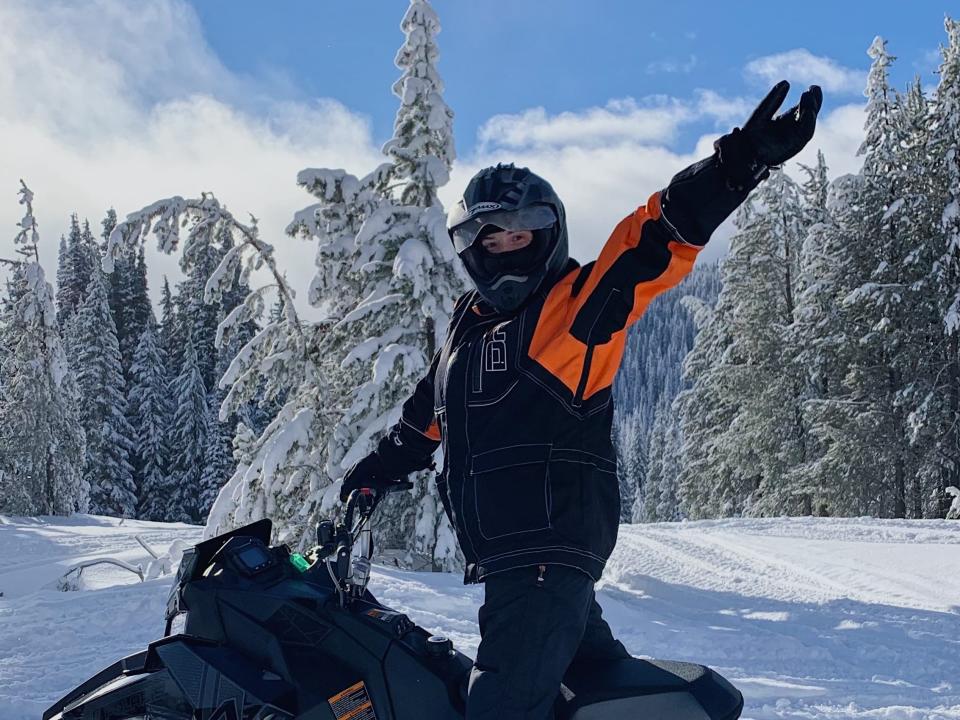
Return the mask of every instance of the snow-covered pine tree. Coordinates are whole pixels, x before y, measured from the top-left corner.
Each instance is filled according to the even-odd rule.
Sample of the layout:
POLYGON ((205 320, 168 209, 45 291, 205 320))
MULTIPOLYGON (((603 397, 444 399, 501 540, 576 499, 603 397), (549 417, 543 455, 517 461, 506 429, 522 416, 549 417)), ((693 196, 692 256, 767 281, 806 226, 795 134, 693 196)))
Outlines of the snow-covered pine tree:
POLYGON ((76 314, 85 295, 96 264, 96 248, 92 246, 88 228, 85 223, 86 232, 82 229, 76 214, 72 214, 70 220, 70 229, 65 241, 65 252, 61 253, 57 276, 57 317, 61 327, 65 329, 70 318, 76 314))
POLYGON ((170 368, 178 368, 182 346, 178 344, 178 333, 179 319, 177 315, 177 308, 168 278, 164 275, 163 284, 161 289, 160 314, 158 333, 159 346, 170 368))
MULTIPOLYGON (((179 247, 181 226, 189 228, 181 264, 188 276, 193 262, 226 225, 234 235, 235 242, 206 281, 203 302, 220 303, 237 281, 247 285, 252 271, 265 268, 274 282, 252 290, 240 305, 234 308, 218 327, 216 341, 220 348, 229 345, 233 333, 263 319, 266 294, 276 291, 284 301, 282 319, 265 325, 234 359, 218 386, 222 389, 231 388, 219 412, 222 421, 256 397, 271 403, 279 392, 300 385, 311 362, 307 350, 322 352, 312 335, 308 337, 293 307, 292 292, 275 265, 272 247, 260 240, 255 220, 249 226, 239 222, 208 192, 199 198, 185 199, 179 196, 160 200, 130 215, 111 233, 103 265, 111 270, 113 259, 134 249, 152 231, 157 237, 159 249, 170 254, 179 247)), ((192 347, 192 333, 182 331, 186 324, 177 322, 176 302, 165 283, 164 331, 170 332, 163 342, 180 342, 180 334, 184 339, 184 355, 173 393, 184 422, 175 418, 173 443, 180 454, 170 457, 183 507, 175 508, 181 517, 195 517, 198 510, 199 474, 191 480, 184 457, 193 456, 196 471, 205 456, 207 390, 203 384, 196 351, 192 347)), ((225 528, 269 515, 274 508, 265 499, 273 496, 259 481, 259 469, 253 468, 253 479, 237 472, 220 492, 223 501, 212 509, 207 528, 225 528)), ((257 451, 279 463, 286 455, 275 447, 251 449, 245 435, 245 456, 253 467, 257 451)), ((299 425, 280 440, 301 447, 317 447, 318 441, 298 435, 299 425)), ((324 412, 321 402, 312 404, 310 412, 324 412)), ((278 418, 279 425, 290 418, 278 418)), ((269 426, 263 436, 273 432, 269 426)))
POLYGON ((156 323, 151 312, 134 356, 131 367, 130 412, 136 445, 135 450, 141 479, 139 500, 138 517, 159 521, 170 520, 170 500, 175 493, 170 473, 170 450, 169 439, 173 420, 167 362, 159 341, 156 323))
POLYGON ((861 209, 862 175, 844 175, 830 182, 827 197, 827 219, 811 228, 805 241, 803 255, 805 283, 798 312, 797 343, 808 351, 800 356, 802 363, 806 360, 813 392, 803 408, 812 441, 811 457, 805 467, 797 468, 811 492, 818 497, 816 513, 829 515, 849 515, 867 511, 859 508, 862 489, 870 483, 871 468, 858 463, 858 443, 846 433, 859 408, 846 385, 847 376, 858 350, 856 342, 858 322, 843 301, 871 268, 871 251, 864 240, 861 209))
MULTIPOLYGON (((220 494, 208 525, 208 533, 219 522, 225 527, 257 519, 268 511, 279 537, 291 543, 310 544, 315 523, 338 504, 336 488, 331 491, 331 475, 327 467, 334 430, 353 389, 364 380, 358 371, 341 364, 354 339, 337 323, 359 303, 360 273, 355 237, 366 216, 379 203, 370 187, 343 170, 311 169, 301 170, 296 181, 318 201, 296 213, 286 232, 317 242, 316 272, 309 289, 308 302, 322 312, 319 320, 309 325, 301 324, 288 305, 290 290, 273 304, 266 325, 256 338, 239 352, 224 376, 223 387, 232 386, 223 407, 225 412, 238 412, 253 399, 257 399, 260 411, 270 416, 269 421, 254 438, 251 423, 244 420, 245 439, 235 441, 235 457, 239 463, 227 490, 220 494), (277 356, 300 357, 300 363, 276 368, 273 359, 277 356), (293 348, 308 347, 312 350, 304 356, 293 348)), ((223 342, 232 342, 236 323, 249 311, 241 307, 222 321, 223 342)))
POLYGON ((39 236, 32 206, 33 194, 21 180, 20 202, 26 209, 14 242, 24 259, 14 263, 14 277, 10 284, 17 287, 5 307, 0 327, 0 345, 4 348, 0 376, 0 512, 19 514, 67 514, 87 511, 90 490, 82 474, 85 440, 76 412, 79 406, 78 393, 73 373, 69 368, 56 317, 53 289, 46 280, 37 251, 39 236))
MULTIPOLYGON (((711 306, 715 304, 720 287, 720 274, 717 262, 698 264, 674 292, 661 295, 650 306, 638 323, 630 328, 623 360, 614 385, 615 414, 614 419, 614 434, 617 439, 616 448, 621 467, 633 468, 637 458, 633 457, 633 441, 626 445, 621 441, 638 432, 640 450, 644 453, 652 441, 650 437, 656 413, 661 403, 669 405, 684 386, 682 375, 683 360, 693 345, 696 328, 692 314, 685 308, 683 300, 686 296, 698 298, 711 306), (635 424, 625 431, 620 427, 625 424, 635 424)), ((634 515, 640 517, 645 511, 634 509, 625 499, 628 488, 622 487, 622 510, 627 521, 634 515)), ((635 487, 643 487, 647 464, 642 464, 636 480, 621 479, 635 487)), ((642 493, 636 498, 644 505, 642 493)))
POLYGON ((633 522, 633 512, 646 471, 646 438, 642 430, 640 420, 637 414, 630 414, 614 425, 613 432, 614 445, 617 453, 617 471, 620 491, 621 511, 620 518, 622 522, 633 522))
POLYGON ((173 487, 173 494, 169 504, 169 519, 185 522, 196 522, 201 519, 200 498, 201 486, 208 433, 207 418, 207 391, 203 381, 192 336, 188 333, 180 372, 171 385, 171 393, 174 405, 171 438, 170 470, 173 487))
MULTIPOLYGON (((361 302, 339 322, 356 340, 344 363, 357 363, 368 372, 366 382, 356 388, 338 427, 330 461, 341 472, 373 448, 374 443, 399 417, 401 405, 426 370, 444 332, 455 300, 466 288, 464 276, 445 231, 445 215, 436 191, 449 180, 449 168, 454 158, 451 112, 442 98, 443 86, 436 69, 439 20, 426 0, 412 0, 401 25, 406 37, 395 60, 402 73, 392 90, 402 100, 394 125, 394 136, 383 148, 390 161, 376 170, 363 184, 371 183, 382 201, 366 219, 356 238, 362 276, 361 302)), ((421 473, 411 477, 415 484, 413 494, 393 497, 385 504, 377 530, 383 544, 407 548, 430 558, 434 567, 449 569, 458 565, 455 540, 430 474, 421 473)))
POLYGON ((645 438, 647 444, 645 449, 646 465, 643 478, 636 494, 631 514, 633 523, 655 522, 659 519, 657 512, 660 500, 659 496, 663 469, 663 456, 665 440, 664 425, 667 417, 662 411, 663 405, 659 405, 655 413, 653 424, 645 438))
POLYGON ((682 453, 684 460, 679 472, 679 495, 682 516, 692 518, 735 516, 743 512, 750 489, 742 485, 742 477, 731 470, 723 443, 724 431, 736 417, 739 404, 725 389, 723 367, 732 342, 729 331, 729 316, 732 309, 726 296, 721 292, 714 307, 694 297, 684 298, 683 303, 693 316, 697 331, 692 349, 683 362, 683 378, 690 386, 679 393, 674 403, 683 438, 682 453))
POLYGON ((66 253, 61 264, 58 268, 58 284, 57 293, 58 321, 64 341, 68 359, 75 373, 79 375, 75 318, 86 295, 87 289, 98 265, 98 250, 87 221, 80 223, 77 216, 73 213, 66 243, 66 253))
MULTIPOLYGON (((836 485, 827 456, 829 448, 819 443, 819 434, 812 427, 817 418, 824 418, 824 400, 839 388, 845 373, 838 340, 840 325, 838 289, 844 284, 843 265, 837 258, 846 252, 847 237, 833 222, 830 211, 831 187, 827 177, 827 167, 823 154, 819 153, 816 167, 804 167, 808 177, 802 186, 804 222, 806 233, 801 246, 794 319, 785 342, 791 346, 798 377, 805 387, 802 411, 806 428, 807 459, 789 469, 788 483, 795 493, 804 498, 813 514, 822 515, 837 511, 833 490, 836 485)), ((833 189, 844 187, 841 180, 833 189)))
POLYGON ((221 422, 219 418, 220 400, 223 394, 216 390, 208 394, 206 403, 207 413, 206 420, 207 434, 199 483, 198 506, 198 518, 205 522, 220 490, 232 475, 236 464, 232 456, 232 446, 233 430, 232 423, 221 422))
MULTIPOLYGON (((259 398, 254 398, 220 418, 220 411, 227 392, 215 385, 208 393, 207 402, 208 406, 207 419, 208 435, 200 493, 200 513, 202 518, 206 518, 221 488, 231 477, 236 466, 232 451, 233 440, 240 422, 245 423, 246 427, 262 427, 266 425, 263 419, 264 409, 259 407, 259 398)), ((259 330, 256 322, 248 320, 233 327, 227 342, 217 342, 217 335, 213 338, 216 360, 214 375, 217 381, 224 376, 233 360, 257 334, 259 330)), ((231 286, 221 293, 219 302, 215 304, 218 326, 237 308, 242 305, 250 290, 245 278, 241 276, 241 269, 237 266, 231 286)), ((236 246, 229 224, 222 224, 217 239, 221 259, 236 246)))
MULTIPOLYGON (((148 323, 148 318, 152 313, 152 308, 148 293, 148 289, 145 256, 141 246, 135 256, 122 256, 117 258, 114 270, 111 274, 110 293, 110 305, 116 326, 121 356, 121 363, 125 378, 130 379, 130 368, 141 337, 148 323)), ((102 222, 102 237, 105 245, 117 222, 116 212, 111 208, 102 222)))
POLYGON ((902 248, 897 270, 897 285, 885 292, 891 315, 895 322, 891 361, 900 379, 895 402, 908 413, 903 433, 908 446, 903 452, 906 460, 904 505, 907 517, 919 518, 940 516, 935 498, 943 493, 944 448, 941 444, 950 435, 948 403, 949 359, 945 352, 948 345, 943 322, 943 292, 932 270, 944 247, 940 224, 944 193, 948 185, 943 175, 943 157, 934 158, 930 144, 931 104, 924 94, 920 81, 917 77, 903 96, 895 120, 899 126, 900 143, 895 149, 899 177, 896 183, 902 202, 891 203, 886 212, 889 233, 895 233, 902 248))
POLYGON ((861 457, 874 472, 873 478, 861 484, 861 509, 871 515, 902 517, 906 516, 906 480, 910 464, 906 427, 906 412, 898 396, 904 380, 904 373, 913 371, 899 362, 898 353, 908 342, 910 320, 903 313, 911 310, 903 305, 904 286, 901 275, 904 258, 908 251, 898 211, 903 207, 906 180, 900 158, 904 141, 904 127, 896 121, 900 112, 900 97, 889 88, 888 69, 894 58, 887 53, 885 40, 877 37, 868 52, 873 61, 868 77, 866 137, 859 151, 864 157, 860 205, 864 233, 861 238, 872 256, 864 274, 854 276, 860 284, 844 298, 843 304, 847 314, 855 324, 856 355, 852 356, 845 382, 856 408, 847 434, 858 444, 861 457))
POLYGON ((63 294, 63 289, 69 284, 71 277, 71 261, 68 244, 65 236, 61 235, 58 252, 58 261, 56 278, 57 282, 57 294, 56 298, 58 326, 62 327, 65 314, 72 308, 65 300, 63 294))
POLYGON ((940 79, 934 98, 934 121, 930 131, 931 157, 944 161, 938 172, 943 182, 944 192, 939 196, 941 245, 942 253, 935 265, 933 274, 944 298, 942 313, 946 334, 940 391, 946 398, 945 406, 934 420, 925 422, 940 439, 936 446, 942 464, 938 473, 936 493, 936 514, 941 517, 952 504, 946 487, 960 487, 960 377, 960 22, 949 17, 944 21, 949 43, 942 49, 942 60, 939 71, 940 79))
POLYGON ((730 251, 723 263, 723 294, 730 307, 728 331, 731 342, 720 368, 722 388, 728 395, 727 403, 739 406, 732 423, 723 430, 722 446, 729 468, 751 492, 744 500, 748 511, 757 514, 810 514, 810 498, 799 496, 787 484, 787 470, 805 459, 805 429, 802 419, 802 388, 792 353, 795 348, 787 342, 789 328, 794 321, 800 248, 805 231, 798 187, 783 171, 777 171, 752 195, 737 216, 737 233, 731 238, 730 251))
POLYGON ((134 448, 134 434, 126 415, 127 405, 125 381, 123 376, 118 342, 108 299, 107 276, 97 268, 86 290, 86 295, 75 320, 75 333, 79 387, 82 400, 80 413, 87 440, 87 446, 84 473, 90 485, 91 512, 122 517, 134 517, 137 503, 130 456, 134 448))
POLYGON ((658 521, 673 522, 683 519, 680 504, 680 491, 679 478, 683 460, 682 452, 683 440, 678 416, 672 406, 665 406, 666 415, 664 425, 664 443, 662 451, 659 483, 658 502, 656 508, 656 517, 658 521))

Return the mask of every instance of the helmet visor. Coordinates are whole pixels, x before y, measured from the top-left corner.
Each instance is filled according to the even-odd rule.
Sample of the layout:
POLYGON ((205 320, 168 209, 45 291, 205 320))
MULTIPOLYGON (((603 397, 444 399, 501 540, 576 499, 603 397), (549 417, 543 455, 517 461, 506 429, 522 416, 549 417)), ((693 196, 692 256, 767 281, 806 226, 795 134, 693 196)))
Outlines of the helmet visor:
POLYGON ((471 218, 451 229, 450 233, 454 244, 455 249, 458 254, 470 247, 475 243, 484 227, 491 225, 510 231, 531 230, 545 229, 555 224, 558 220, 555 211, 548 205, 534 205, 516 210, 487 212, 471 218))

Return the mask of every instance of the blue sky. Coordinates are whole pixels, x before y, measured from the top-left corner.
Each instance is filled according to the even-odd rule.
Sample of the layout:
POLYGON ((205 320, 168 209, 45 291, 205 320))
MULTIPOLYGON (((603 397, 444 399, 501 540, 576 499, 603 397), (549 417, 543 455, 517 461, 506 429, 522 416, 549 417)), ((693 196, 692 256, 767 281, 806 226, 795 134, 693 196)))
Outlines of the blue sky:
MULTIPOLYGON (((891 79, 900 87, 918 73, 925 84, 933 84, 946 2, 869 2, 692 2, 688 0, 654 3, 637 0, 512 0, 508 2, 468 2, 464 0, 435 0, 434 5, 442 21, 440 71, 447 84, 446 99, 456 113, 458 143, 462 153, 472 150, 480 126, 492 115, 543 106, 549 114, 601 105, 614 98, 656 95, 687 96, 699 88, 709 88, 723 95, 758 94, 764 83, 744 75, 748 61, 798 48, 834 61, 840 66, 865 72, 870 64, 865 51, 877 34, 889 38, 891 52, 898 56, 891 79)), ((397 74, 391 62, 401 36, 397 27, 405 2, 377 0, 288 0, 276 4, 253 0, 192 0, 210 44, 229 69, 260 77, 283 76, 300 97, 333 97, 371 118, 376 140, 389 138, 396 101, 388 91, 397 74)), ((859 90, 829 93, 827 102, 856 100, 859 90)), ((678 145, 689 142, 698 128, 691 128, 677 136, 678 145)))
MULTIPOLYGON (((109 206, 123 216, 164 197, 212 191, 239 216, 257 215, 263 237, 273 244, 295 287, 306 287, 312 273, 314 247, 283 234, 294 213, 313 202, 294 182, 298 171, 307 167, 341 167, 362 176, 383 160, 379 147, 390 136, 397 102, 390 89, 399 74, 392 61, 403 39, 399 26, 407 0, 1 0, 0 5, 0 219, 0 257, 10 255, 20 209, 15 200, 21 176, 34 191, 43 260, 52 278, 58 241, 74 211, 96 226, 109 206)), ((821 148, 834 175, 858 170, 856 151, 863 137, 863 88, 870 61, 865 52, 877 33, 887 38, 893 55, 892 84, 901 88, 917 73, 932 91, 947 6, 944 2, 650 2, 559 0, 492 2, 433 0, 441 22, 439 70, 446 83, 445 99, 454 111, 458 159, 440 199, 449 206, 477 168, 499 161, 518 161, 550 179, 567 205, 573 255, 584 262, 595 257, 611 228, 682 167, 710 153, 713 139, 743 121, 767 89, 782 77, 794 83, 790 104, 811 81, 824 85, 825 101, 815 139, 798 159, 811 164, 821 148)), ((177 275, 176 257, 149 256, 151 289, 156 295, 163 273, 177 275)), ((715 235, 703 257, 723 255, 733 226, 726 224, 715 235)))

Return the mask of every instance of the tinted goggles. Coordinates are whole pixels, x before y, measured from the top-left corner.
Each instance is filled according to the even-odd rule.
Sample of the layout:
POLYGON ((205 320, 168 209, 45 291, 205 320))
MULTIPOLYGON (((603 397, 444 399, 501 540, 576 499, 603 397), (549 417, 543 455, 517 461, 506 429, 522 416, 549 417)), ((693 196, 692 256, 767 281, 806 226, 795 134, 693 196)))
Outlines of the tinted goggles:
POLYGON ((547 205, 535 205, 517 210, 487 212, 470 219, 452 229, 451 234, 456 252, 459 253, 473 245, 480 235, 484 227, 492 225, 509 231, 532 230, 538 230, 550 227, 556 223, 558 219, 553 209, 547 205))

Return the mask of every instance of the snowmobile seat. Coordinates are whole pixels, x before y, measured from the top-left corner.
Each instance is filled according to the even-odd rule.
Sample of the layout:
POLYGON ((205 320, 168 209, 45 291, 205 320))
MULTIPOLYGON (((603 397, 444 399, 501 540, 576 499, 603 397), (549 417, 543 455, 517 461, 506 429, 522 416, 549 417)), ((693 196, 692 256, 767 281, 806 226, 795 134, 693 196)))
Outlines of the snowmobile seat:
POLYGON ((698 664, 632 658, 607 662, 571 666, 563 682, 574 696, 567 698, 565 720, 611 720, 642 717, 646 720, 733 720, 739 716, 743 706, 743 696, 725 678, 709 668, 698 664))

